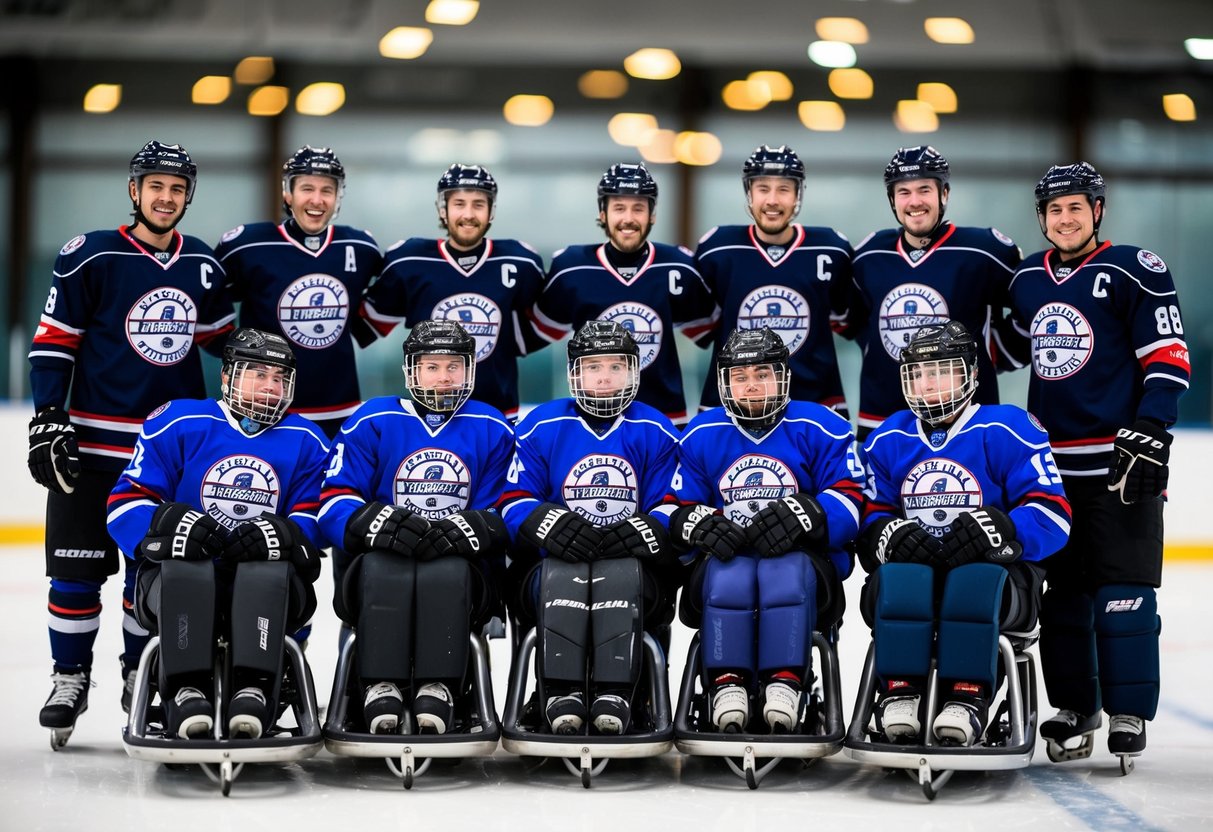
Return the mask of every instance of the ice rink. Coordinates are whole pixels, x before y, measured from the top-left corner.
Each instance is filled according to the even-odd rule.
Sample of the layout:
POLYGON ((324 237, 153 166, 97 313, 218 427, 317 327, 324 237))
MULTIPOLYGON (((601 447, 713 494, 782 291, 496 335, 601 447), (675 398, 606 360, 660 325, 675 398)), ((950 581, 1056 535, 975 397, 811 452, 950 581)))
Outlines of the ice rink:
MULTIPOLYGON (((1016 772, 955 775, 932 804, 905 774, 860 766, 838 754, 806 768, 791 760, 780 765, 752 792, 718 760, 671 753, 651 761, 612 761, 587 790, 555 760, 529 771, 520 759, 500 750, 491 758, 432 767, 408 793, 380 761, 339 759, 325 751, 301 764, 246 766, 226 800, 197 767, 177 770, 128 758, 119 739, 124 717, 119 708, 120 584, 108 582, 89 707, 65 750, 51 752, 48 731, 37 726, 37 713, 50 688, 41 547, 3 545, 0 607, 3 673, 0 704, 12 731, 0 760, 0 830, 160 830, 214 832, 251 829, 296 830, 513 830, 684 829, 742 832, 782 829, 1085 829, 1184 830, 1213 827, 1213 641, 1208 612, 1213 591, 1213 563, 1169 562, 1161 595, 1163 689, 1158 718, 1149 725, 1149 747, 1131 775, 1123 777, 1100 732, 1092 759, 1059 765, 1048 762, 1041 743, 1031 766, 1016 772)), ((320 610, 308 652, 322 709, 327 702, 336 652, 336 623, 328 605, 330 589, 327 573, 319 582, 320 610)), ((856 613, 860 574, 849 582, 850 606, 840 645, 844 711, 848 719, 869 634, 856 613)), ((503 639, 491 645, 498 710, 502 709, 509 658, 503 639)), ((671 654, 671 692, 676 696, 688 633, 680 628, 671 654)), ((1042 692, 1041 715, 1052 714, 1042 692)))

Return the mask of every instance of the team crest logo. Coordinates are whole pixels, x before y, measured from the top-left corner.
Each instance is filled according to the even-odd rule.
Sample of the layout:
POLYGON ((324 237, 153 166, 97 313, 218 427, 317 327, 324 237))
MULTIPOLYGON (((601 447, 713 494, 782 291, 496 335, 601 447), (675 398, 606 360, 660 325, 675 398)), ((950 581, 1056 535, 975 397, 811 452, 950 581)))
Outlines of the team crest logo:
POLYGON ((647 305, 631 302, 624 302, 609 307, 600 314, 598 319, 617 323, 629 331, 639 348, 639 365, 642 370, 654 362, 661 350, 663 324, 657 312, 647 305))
POLYGON ((743 527, 750 524, 754 515, 769 503, 794 493, 798 490, 798 484, 790 468, 777 458, 760 455, 748 455, 735 460, 725 471, 717 484, 723 499, 723 513, 725 517, 743 527))
POLYGON ((1014 244, 1013 240, 996 228, 990 228, 991 232, 995 239, 1007 246, 1013 246, 1014 244))
POLYGON ((168 409, 169 403, 165 402, 149 413, 144 421, 154 419, 168 409))
POLYGON ((126 321, 128 342, 146 361, 161 366, 170 366, 183 360, 191 349, 197 318, 197 308, 192 298, 184 292, 174 287, 161 287, 146 294, 137 301, 128 313, 126 321))
POLYGON ((1159 256, 1152 252, 1147 250, 1140 250, 1137 255, 1138 262, 1145 268, 1156 273, 1162 273, 1168 270, 1165 263, 1159 256))
POLYGON ((67 255, 79 249, 84 243, 86 239, 85 235, 79 235, 66 243, 61 249, 59 253, 61 255, 67 255))
POLYGON ((902 350, 922 326, 946 322, 949 317, 948 306, 941 294, 931 287, 921 284, 905 284, 897 287, 881 301, 878 327, 882 343, 888 355, 898 361, 902 350))
POLYGON ((475 339, 476 349, 476 359, 478 363, 486 359, 493 353, 501 331, 502 313, 498 305, 488 297, 474 293, 465 293, 445 298, 435 306, 432 315, 434 319, 452 320, 458 322, 467 333, 475 339))
POLYGON ((410 509, 431 521, 436 521, 467 507, 470 491, 470 478, 467 466, 457 455, 443 449, 429 448, 415 452, 402 461, 396 472, 394 483, 394 503, 410 509))
POLYGON ((279 298, 278 305, 279 322, 283 332, 293 343, 307 349, 324 349, 334 344, 344 332, 349 309, 349 297, 346 287, 337 279, 325 274, 316 273, 301 277, 290 284, 279 298))
POLYGON ((933 537, 939 538, 946 534, 959 514, 979 508, 982 504, 981 485, 974 475, 962 466, 949 459, 933 458, 919 463, 910 470, 903 481, 901 489, 901 501, 907 519, 917 520, 933 537))
POLYGON ((224 233, 221 238, 221 243, 226 243, 238 238, 243 232, 246 227, 242 224, 224 233))
POLYGON ((810 326, 809 305, 804 296, 786 286, 767 285, 750 292, 743 298, 738 312, 737 329, 759 329, 767 326, 780 335, 791 353, 795 353, 806 341, 810 326))
POLYGON ((230 530, 243 521, 277 509, 280 493, 280 481, 272 466, 262 459, 247 455, 236 455, 224 458, 209 468, 202 480, 200 491, 201 503, 207 513, 221 525, 230 530))
POLYGON ((569 509, 597 526, 605 526, 634 515, 637 508, 638 479, 632 464, 619 456, 595 454, 584 457, 572 469, 566 478, 562 490, 564 501, 569 509))
POLYGON ((1032 322, 1031 329, 1033 367, 1038 377, 1045 380, 1054 380, 1067 377, 1081 369, 1090 357, 1094 344, 1093 336, 1089 323, 1075 307, 1061 303, 1049 303, 1040 309, 1032 322))

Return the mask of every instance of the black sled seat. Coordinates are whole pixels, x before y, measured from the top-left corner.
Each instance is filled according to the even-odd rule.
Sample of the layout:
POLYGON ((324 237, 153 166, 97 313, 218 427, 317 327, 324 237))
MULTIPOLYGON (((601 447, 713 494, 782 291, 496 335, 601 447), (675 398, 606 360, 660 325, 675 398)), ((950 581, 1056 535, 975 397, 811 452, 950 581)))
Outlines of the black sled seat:
POLYGON ((470 633, 469 669, 462 690, 456 694, 454 724, 444 734, 418 733, 407 696, 399 733, 375 734, 368 732, 362 713, 362 690, 355 673, 357 633, 345 640, 339 655, 323 733, 324 745, 333 755, 359 758, 381 758, 408 790, 416 779, 428 769, 434 758, 460 759, 489 756, 496 750, 501 734, 496 712, 490 671, 486 635, 470 633))
POLYGON ((123 744, 128 755, 134 759, 167 764, 197 764, 227 795, 244 765, 250 763, 289 763, 313 757, 323 746, 316 699, 311 671, 298 644, 288 635, 284 641, 285 661, 278 720, 257 739, 232 739, 227 737, 226 705, 229 692, 228 644, 220 640, 217 652, 212 702, 217 703, 212 737, 184 739, 166 733, 157 682, 160 636, 153 636, 143 651, 137 672, 128 721, 123 731, 123 744))
POLYGON ((727 733, 718 731, 712 722, 710 697, 704 680, 699 632, 693 635, 684 669, 675 720, 675 743, 678 750, 689 755, 721 757, 732 771, 745 780, 750 789, 756 789, 760 781, 784 759, 798 759, 811 761, 837 753, 841 748, 844 732, 840 693, 841 687, 835 646, 820 632, 813 631, 811 653, 817 655, 805 672, 803 679, 814 681, 806 686, 807 694, 803 697, 798 730, 785 733, 768 733, 759 708, 752 708, 750 724, 744 733, 727 733), (821 672, 814 677, 813 666, 821 672))

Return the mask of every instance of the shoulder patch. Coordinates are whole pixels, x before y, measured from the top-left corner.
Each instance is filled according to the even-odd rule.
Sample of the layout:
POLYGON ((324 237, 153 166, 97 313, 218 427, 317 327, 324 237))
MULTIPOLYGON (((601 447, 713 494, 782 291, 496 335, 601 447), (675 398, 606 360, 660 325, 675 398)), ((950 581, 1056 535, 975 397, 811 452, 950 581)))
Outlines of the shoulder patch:
POLYGON ((874 237, 877 232, 873 231, 863 238, 855 247, 856 250, 863 248, 874 237))
POLYGON ((170 403, 166 402, 158 407, 148 414, 145 421, 153 419, 161 414, 168 409, 170 403))
POLYGON ((1048 434, 1042 423, 1038 420, 1036 416, 1030 412, 1025 411, 1027 417, 1031 424, 1037 428, 1043 433, 1048 434))
POLYGON ((81 247, 84 243, 86 239, 86 235, 79 235, 66 243, 61 249, 59 253, 61 255, 68 255, 81 247))
POLYGON ((1011 246, 1015 245, 1012 239, 1008 236, 1004 234, 996 228, 990 228, 990 231, 995 238, 997 240, 1007 246, 1011 246))
POLYGON ((717 232, 720 226, 714 226, 701 236, 697 243, 701 245, 717 232))
POLYGON ((246 228, 243 224, 235 227, 224 233, 221 238, 221 243, 227 243, 241 235, 246 228))
POLYGON ((1162 273, 1167 271, 1167 267, 1165 263, 1159 256, 1148 250, 1138 250, 1137 257, 1138 262, 1145 268, 1150 271, 1157 273, 1162 273))

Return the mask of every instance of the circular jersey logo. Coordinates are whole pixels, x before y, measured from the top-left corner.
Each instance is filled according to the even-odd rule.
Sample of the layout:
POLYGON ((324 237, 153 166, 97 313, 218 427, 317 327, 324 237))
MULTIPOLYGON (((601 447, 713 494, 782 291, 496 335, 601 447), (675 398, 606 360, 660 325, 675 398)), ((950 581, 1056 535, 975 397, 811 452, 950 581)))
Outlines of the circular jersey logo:
POLYGON ((237 238, 243 233, 245 226, 241 224, 223 234, 221 238, 221 243, 226 243, 237 238))
POLYGON ((943 458, 932 458, 919 463, 908 472, 901 486, 901 502, 907 519, 915 520, 937 539, 950 531, 953 522, 959 514, 979 508, 982 504, 981 484, 972 473, 952 460, 943 458))
POLYGON ((456 454, 437 448, 426 448, 415 452, 402 461, 396 472, 394 483, 394 503, 410 509, 431 521, 436 521, 467 507, 470 491, 470 478, 467 466, 456 454))
POLYGON ((59 253, 61 255, 67 255, 80 248, 84 243, 86 239, 85 235, 79 235, 66 243, 61 249, 59 253))
POLYGON ((1031 325, 1033 367, 1038 377, 1047 380, 1061 379, 1072 375, 1084 366, 1093 351, 1094 341, 1090 325, 1077 308, 1061 303, 1048 303, 1038 311, 1031 325))
POLYGON ((1157 273, 1162 273, 1168 270, 1164 261, 1156 254, 1148 250, 1140 250, 1137 255, 1137 260, 1142 266, 1151 271, 1157 273))
POLYGON ((138 300, 127 314, 127 336, 130 344, 143 358, 151 363, 162 366, 174 365, 184 359, 191 349, 197 317, 197 308, 192 298, 184 292, 174 287, 161 287, 146 294, 138 300))
POLYGON ((881 302, 878 326, 882 343, 888 355, 895 360, 899 360, 901 351, 922 326, 946 322, 949 316, 948 306, 941 294, 932 287, 921 284, 903 284, 890 291, 881 302))
POLYGON ((327 274, 316 273, 304 276, 292 282, 283 293, 278 302, 279 322, 283 332, 293 343, 308 349, 322 349, 333 345, 340 337, 344 331, 349 309, 348 293, 343 283, 327 274))
POLYGON ((737 319, 737 329, 757 329, 768 327, 778 333, 787 346, 790 353, 795 353, 806 341, 810 326, 808 300, 798 292, 786 286, 766 285, 748 293, 741 302, 737 319))
POLYGON ((638 479, 634 468, 627 460, 617 456, 596 454, 584 457, 572 468, 565 480, 562 490, 563 499, 569 509, 597 526, 606 526, 636 514, 638 479))
POLYGON ((608 307, 599 316, 600 320, 615 322, 629 331, 639 348, 639 365, 642 370, 654 362, 661 350, 663 330, 663 324, 657 312, 647 305, 631 302, 624 302, 608 307))
POLYGON ((736 460, 728 466, 718 482, 718 487, 723 499, 723 513, 725 517, 741 526, 748 526, 757 512, 771 502, 794 493, 798 490, 798 485, 790 468, 780 460, 762 455, 747 455, 736 460))
POLYGON ((272 466, 262 459, 247 455, 234 455, 222 459, 209 468, 203 478, 200 489, 201 503, 208 515, 229 530, 245 520, 255 518, 264 513, 276 511, 280 494, 280 481, 272 466))
POLYGON ((442 299, 433 309, 432 318, 456 321, 475 339, 477 363, 483 361, 493 353, 501 331, 502 321, 502 312, 496 303, 488 297, 474 293, 463 293, 442 299))

